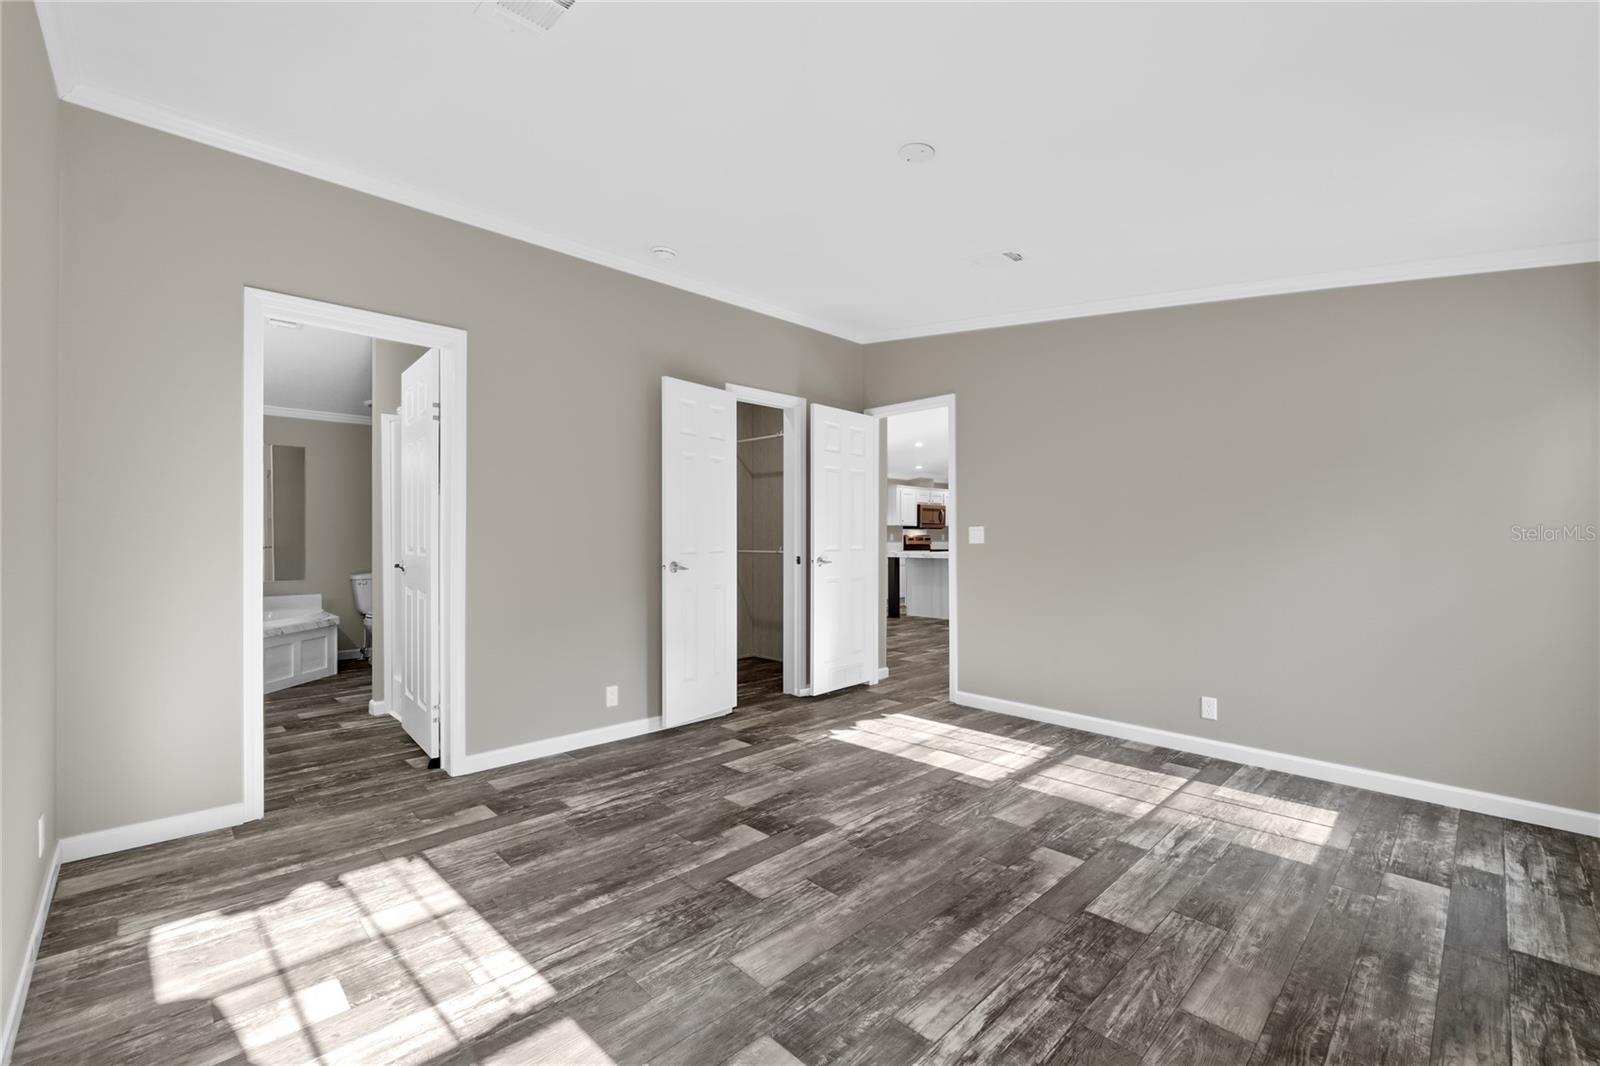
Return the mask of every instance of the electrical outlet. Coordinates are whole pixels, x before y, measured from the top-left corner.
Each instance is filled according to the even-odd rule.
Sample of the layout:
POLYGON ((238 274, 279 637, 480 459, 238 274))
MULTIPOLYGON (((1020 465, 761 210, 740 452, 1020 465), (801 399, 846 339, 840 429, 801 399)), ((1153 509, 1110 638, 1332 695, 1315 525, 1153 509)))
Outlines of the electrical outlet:
POLYGON ((1200 714, 1203 719, 1214 720, 1218 719, 1218 698, 1202 696, 1200 700, 1200 714))
POLYGON ((45 852, 45 817, 42 813, 38 816, 37 825, 37 857, 42 859, 45 852))
POLYGON ((969 526, 969 544, 985 544, 985 526, 969 526))
POLYGON ((605 699, 607 707, 615 707, 619 705, 619 687, 616 685, 608 685, 605 690, 605 699))

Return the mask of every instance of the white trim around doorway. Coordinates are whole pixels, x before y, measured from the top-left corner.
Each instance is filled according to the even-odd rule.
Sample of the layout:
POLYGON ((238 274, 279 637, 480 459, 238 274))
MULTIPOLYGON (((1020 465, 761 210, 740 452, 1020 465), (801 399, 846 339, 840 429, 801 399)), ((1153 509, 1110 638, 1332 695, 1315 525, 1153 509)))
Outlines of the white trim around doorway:
POLYGON ((242 483, 243 487, 242 584, 242 766, 243 821, 258 819, 264 815, 264 734, 262 629, 263 447, 265 331, 268 318, 441 350, 440 554, 444 564, 440 574, 441 764, 447 773, 465 772, 466 556, 467 334, 464 330, 248 287, 243 292, 242 483))
POLYGON ((808 487, 806 466, 807 402, 804 398, 730 383, 724 387, 737 401, 778 409, 784 411, 783 538, 784 564, 783 691, 790 696, 809 696, 809 670, 807 597, 809 593, 809 573, 803 564, 806 557, 806 510, 808 487))
MULTIPOLYGON (((942 408, 947 410, 949 422, 949 469, 948 486, 951 503, 947 506, 946 525, 949 532, 949 698, 953 703, 958 692, 959 636, 958 582, 960 555, 960 539, 959 512, 961 496, 957 484, 957 433, 956 396, 952 393, 916 400, 867 408, 864 413, 882 419, 889 416, 942 408)), ((878 613, 878 636, 880 652, 886 641, 886 612, 881 603, 878 613)), ((886 552, 886 535, 880 531, 880 553, 886 552)), ((880 506, 884 495, 884 474, 878 487, 880 506)), ((880 679, 888 676, 887 666, 880 668, 880 679)))

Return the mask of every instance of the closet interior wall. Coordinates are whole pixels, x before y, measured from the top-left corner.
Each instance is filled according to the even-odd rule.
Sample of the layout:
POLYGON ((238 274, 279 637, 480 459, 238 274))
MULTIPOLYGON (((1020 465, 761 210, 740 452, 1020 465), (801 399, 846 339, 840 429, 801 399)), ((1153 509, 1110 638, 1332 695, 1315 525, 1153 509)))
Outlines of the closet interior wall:
POLYGON ((783 476, 784 470, 783 435, 784 418, 782 410, 741 402, 737 408, 738 443, 738 591, 739 611, 738 656, 783 661, 783 476))

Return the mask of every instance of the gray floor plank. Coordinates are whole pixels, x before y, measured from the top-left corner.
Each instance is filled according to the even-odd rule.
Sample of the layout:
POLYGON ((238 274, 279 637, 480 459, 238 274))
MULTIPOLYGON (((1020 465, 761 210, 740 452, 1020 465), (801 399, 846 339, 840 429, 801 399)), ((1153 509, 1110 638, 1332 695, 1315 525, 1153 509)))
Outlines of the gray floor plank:
POLYGON ((783 696, 778 664, 741 662, 738 711, 718 720, 455 779, 429 769, 395 722, 365 714, 371 679, 359 664, 266 701, 267 817, 255 823, 62 867, 12 1061, 151 1064, 321 1062, 717 1064, 1073 1063, 1106 1066, 1200 1062, 1583 1062, 1600 1058, 1600 927, 1594 922, 1600 841, 949 704, 944 623, 900 618, 889 623, 890 679, 803 702, 783 696))

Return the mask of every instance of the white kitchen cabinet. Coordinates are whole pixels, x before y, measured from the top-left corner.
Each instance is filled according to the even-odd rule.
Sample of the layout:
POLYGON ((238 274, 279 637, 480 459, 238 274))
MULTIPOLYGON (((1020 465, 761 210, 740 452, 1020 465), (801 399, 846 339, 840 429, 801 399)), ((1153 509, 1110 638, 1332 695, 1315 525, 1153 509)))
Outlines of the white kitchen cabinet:
POLYGON ((917 489, 913 486, 898 485, 897 490, 897 510, 899 517, 899 524, 904 527, 915 527, 917 522, 917 489))
POLYGON ((935 504, 948 506, 952 495, 949 491, 906 485, 895 484, 889 486, 886 496, 886 524, 915 528, 918 521, 917 504, 935 504))

